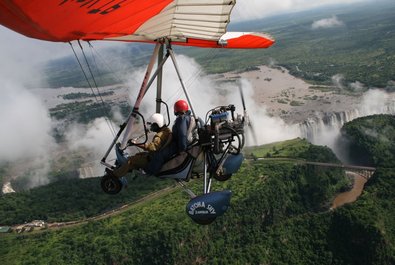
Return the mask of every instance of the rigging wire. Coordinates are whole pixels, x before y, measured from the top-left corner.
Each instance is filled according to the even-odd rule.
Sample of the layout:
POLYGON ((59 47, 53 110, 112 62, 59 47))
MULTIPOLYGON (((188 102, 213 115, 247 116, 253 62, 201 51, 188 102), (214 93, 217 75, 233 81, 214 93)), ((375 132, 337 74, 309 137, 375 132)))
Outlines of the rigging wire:
MULTIPOLYGON (((91 52, 91 56, 93 60, 95 69, 96 69, 97 75, 98 76, 100 77, 102 83, 105 83, 105 81, 102 76, 104 76, 103 72, 101 72, 98 64, 96 60, 95 52, 100 58, 100 54, 100 53, 94 49, 93 45, 88 41, 89 42, 87 42, 90 48, 91 52)), ((111 68, 103 58, 101 58, 103 60, 100 62, 104 62, 107 67, 109 71, 109 73, 113 74, 115 78, 115 82, 123 83, 121 79, 116 75, 114 70, 112 69, 111 68)), ((99 95, 101 95, 100 92, 99 95)), ((103 99, 102 100, 103 102, 103 99)))
POLYGON ((93 59, 94 69, 96 70, 97 74, 97 75, 100 79, 101 83, 104 83, 103 75, 100 70, 96 61, 96 58, 93 52, 93 47, 92 45, 89 41, 87 42, 90 48, 91 54, 91 58, 93 59))
MULTIPOLYGON (((113 75, 114 80, 117 82, 118 82, 124 86, 127 87, 127 84, 125 84, 125 79, 119 78, 121 77, 117 75, 115 70, 109 65, 105 59, 95 48, 89 41, 88 43, 92 51, 92 56, 94 59, 95 64, 96 62, 95 58, 96 58, 93 53, 96 53, 97 57, 102 61, 99 62, 106 66, 110 74, 113 75)), ((126 102, 129 102, 129 100, 128 96, 127 98, 126 96, 126 102)), ((129 104, 130 109, 131 107, 130 102, 129 104)), ((96 68, 98 69, 97 65, 96 68)), ((122 115, 123 117, 123 114, 122 115)))
MULTIPOLYGON (((107 68, 112 75, 113 75, 115 80, 119 80, 117 81, 122 84, 127 87, 129 86, 126 84, 125 83, 126 80, 123 78, 122 78, 116 74, 115 69, 114 71, 110 65, 109 65, 105 59, 89 42, 90 45, 92 49, 98 56, 107 68)), ((130 98, 126 97, 126 102, 129 102, 129 105, 130 103, 130 99, 132 101, 136 99, 134 98, 130 98)), ((136 78, 132 79, 136 82, 140 82, 136 78)), ((130 96, 133 97, 133 95, 130 96)), ((135 56, 134 58, 136 58, 135 56)), ((131 107, 130 105, 129 106, 131 107)))
MULTIPOLYGON (((70 45, 76 59, 79 65, 88 84, 91 90, 91 91, 94 96, 96 101, 99 103, 98 97, 96 95, 92 86, 91 82, 90 82, 85 70, 82 65, 80 60, 77 55, 75 50, 71 42, 69 42, 70 45)), ((95 85, 97 89, 101 100, 102 108, 103 115, 105 111, 105 104, 103 99, 101 96, 92 72, 91 69, 81 45, 79 41, 78 41, 86 62, 88 66, 90 73, 93 79, 95 85)), ((115 130, 112 124, 106 116, 105 114, 104 118, 113 136, 115 135, 115 130)))
MULTIPOLYGON (((105 109, 106 105, 99 90, 99 88, 97 84, 93 73, 91 68, 84 51, 82 46, 80 42, 80 40, 78 40, 78 43, 79 45, 84 58, 87 65, 93 81, 97 91, 99 97, 101 101, 101 103, 103 107, 102 112, 103 110, 103 114, 105 114, 105 109)), ((104 115, 104 117, 109 127, 112 132, 113 136, 117 135, 116 134, 116 129, 115 131, 114 126, 111 121, 111 120, 104 115)))
POLYGON ((124 80, 117 75, 116 73, 107 62, 103 56, 98 52, 90 42, 88 42, 89 45, 92 51, 92 53, 95 52, 96 54, 103 63, 107 68, 111 74, 116 78, 114 79, 121 83, 124 83, 124 80))

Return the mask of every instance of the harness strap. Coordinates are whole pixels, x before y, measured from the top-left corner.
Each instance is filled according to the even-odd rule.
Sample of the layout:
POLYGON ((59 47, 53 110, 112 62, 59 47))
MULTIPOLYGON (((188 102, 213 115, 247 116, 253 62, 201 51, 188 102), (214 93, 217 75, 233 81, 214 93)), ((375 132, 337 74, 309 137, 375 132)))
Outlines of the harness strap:
POLYGON ((187 138, 188 144, 192 143, 195 138, 196 137, 194 129, 195 131, 196 127, 196 122, 194 118, 192 117, 191 116, 188 129, 187 134, 187 138))

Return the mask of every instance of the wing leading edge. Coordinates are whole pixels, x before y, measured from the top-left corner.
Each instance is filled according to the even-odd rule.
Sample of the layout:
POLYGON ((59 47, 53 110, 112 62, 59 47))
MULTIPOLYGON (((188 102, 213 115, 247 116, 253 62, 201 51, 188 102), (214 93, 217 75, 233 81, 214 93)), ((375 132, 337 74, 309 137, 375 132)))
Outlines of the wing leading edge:
POLYGON ((67 42, 75 40, 109 40, 139 42, 155 42, 160 39, 167 38, 175 45, 193 46, 211 48, 268 48, 275 42, 270 36, 260 33, 227 33, 226 28, 230 20, 230 15, 236 0, 29 0, 9 0, 0 2, 0 24, 29 37, 44 40, 58 42, 67 42))

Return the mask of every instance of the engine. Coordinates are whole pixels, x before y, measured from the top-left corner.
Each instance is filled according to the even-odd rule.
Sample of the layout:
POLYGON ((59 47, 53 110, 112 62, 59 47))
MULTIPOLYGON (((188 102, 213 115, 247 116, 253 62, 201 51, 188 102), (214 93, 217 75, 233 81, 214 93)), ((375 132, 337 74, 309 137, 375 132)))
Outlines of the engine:
POLYGON ((234 105, 229 105, 227 106, 219 106, 209 111, 206 116, 206 122, 203 127, 199 129, 199 140, 201 145, 212 149, 215 154, 223 153, 228 147, 232 153, 239 153, 244 144, 244 122, 245 120, 243 116, 239 114, 235 115, 235 111, 236 109, 234 105))

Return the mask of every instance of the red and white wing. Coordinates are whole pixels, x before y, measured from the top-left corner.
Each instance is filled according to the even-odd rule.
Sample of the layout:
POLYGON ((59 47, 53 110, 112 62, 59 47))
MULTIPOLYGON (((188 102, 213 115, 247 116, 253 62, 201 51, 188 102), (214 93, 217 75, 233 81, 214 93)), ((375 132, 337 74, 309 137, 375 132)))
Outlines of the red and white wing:
POLYGON ((38 39, 57 42, 66 42, 76 40, 115 40, 122 41, 155 42, 160 39, 167 38, 174 44, 203 47, 234 48, 267 48, 275 42, 270 36, 260 33, 226 33, 226 28, 229 22, 232 9, 236 2, 235 0, 2 0, 0 4, 0 24, 24 35, 38 39))

